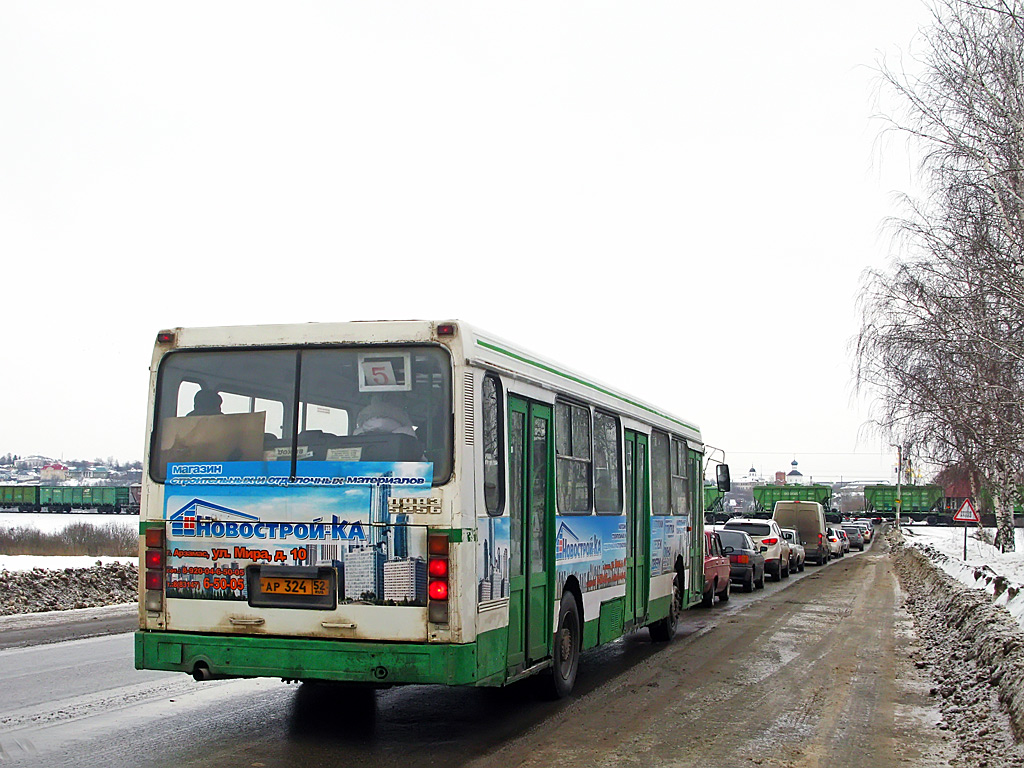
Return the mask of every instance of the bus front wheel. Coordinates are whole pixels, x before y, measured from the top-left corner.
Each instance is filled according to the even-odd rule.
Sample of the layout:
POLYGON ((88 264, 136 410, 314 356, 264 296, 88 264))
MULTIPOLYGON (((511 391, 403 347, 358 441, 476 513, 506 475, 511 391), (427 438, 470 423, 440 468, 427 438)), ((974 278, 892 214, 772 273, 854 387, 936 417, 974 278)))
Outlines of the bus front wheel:
POLYGON ((573 688, 578 670, 581 642, 581 623, 578 605, 573 595, 567 592, 562 597, 559 609, 558 627, 555 635, 552 674, 552 692, 556 698, 563 698, 569 695, 573 688))

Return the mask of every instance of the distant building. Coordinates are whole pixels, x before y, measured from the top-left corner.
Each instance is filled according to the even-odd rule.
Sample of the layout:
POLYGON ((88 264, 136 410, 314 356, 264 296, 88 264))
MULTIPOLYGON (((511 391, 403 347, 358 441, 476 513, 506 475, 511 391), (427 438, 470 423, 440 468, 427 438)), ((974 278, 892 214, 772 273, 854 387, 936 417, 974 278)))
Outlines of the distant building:
POLYGON ((18 469, 37 469, 52 463, 52 459, 37 455, 17 459, 14 463, 18 469))
POLYGON ((55 462, 44 466, 40 468, 40 481, 43 483, 59 483, 67 481, 70 476, 70 468, 59 463, 55 462))
POLYGON ((786 484, 794 484, 796 485, 803 484, 803 475, 797 470, 798 464, 796 458, 791 462, 792 470, 786 475, 786 484))

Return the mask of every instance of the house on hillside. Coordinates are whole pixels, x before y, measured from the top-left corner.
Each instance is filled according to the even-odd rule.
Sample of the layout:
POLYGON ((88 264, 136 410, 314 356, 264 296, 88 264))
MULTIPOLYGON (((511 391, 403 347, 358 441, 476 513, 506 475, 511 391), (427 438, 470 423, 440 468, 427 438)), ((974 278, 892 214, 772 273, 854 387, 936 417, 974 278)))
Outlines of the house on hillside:
POLYGON ((39 471, 40 482, 43 484, 57 484, 65 482, 69 479, 71 472, 70 467, 63 465, 57 462, 41 467, 39 471))

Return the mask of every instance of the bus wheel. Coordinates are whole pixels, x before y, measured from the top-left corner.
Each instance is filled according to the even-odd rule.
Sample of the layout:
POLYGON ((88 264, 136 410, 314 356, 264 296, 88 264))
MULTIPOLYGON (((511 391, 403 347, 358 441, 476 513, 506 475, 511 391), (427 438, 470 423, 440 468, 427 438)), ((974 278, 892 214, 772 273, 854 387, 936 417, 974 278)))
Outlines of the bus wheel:
POLYGON ((558 628, 554 640, 554 653, 552 673, 552 692, 556 698, 564 698, 570 694, 574 685, 578 670, 581 642, 581 624, 578 606, 573 595, 567 592, 562 597, 559 610, 558 628))
POLYGON ((651 640, 657 642, 668 642, 674 638, 678 625, 681 609, 682 599, 678 575, 673 579, 673 587, 670 607, 668 616, 650 625, 649 629, 651 640))

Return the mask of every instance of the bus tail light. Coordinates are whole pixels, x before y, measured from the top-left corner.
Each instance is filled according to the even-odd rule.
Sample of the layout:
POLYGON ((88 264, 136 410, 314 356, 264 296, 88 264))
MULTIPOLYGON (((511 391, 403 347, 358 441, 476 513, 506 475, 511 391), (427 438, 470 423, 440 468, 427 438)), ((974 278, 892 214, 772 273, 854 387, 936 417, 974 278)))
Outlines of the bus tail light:
POLYGON ((147 611, 157 612, 162 610, 163 606, 164 570, 164 527, 152 527, 146 529, 145 534, 146 549, 145 554, 145 606, 147 611))
POLYGON ((449 620, 449 565, 450 543, 447 535, 430 533, 428 537, 428 621, 432 623, 447 624, 449 620))

